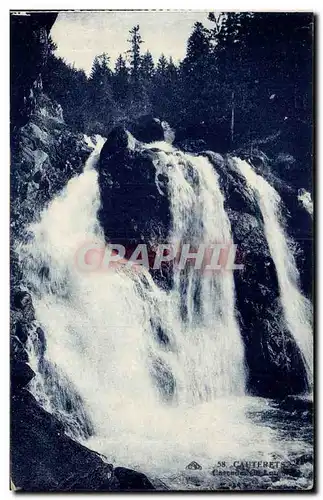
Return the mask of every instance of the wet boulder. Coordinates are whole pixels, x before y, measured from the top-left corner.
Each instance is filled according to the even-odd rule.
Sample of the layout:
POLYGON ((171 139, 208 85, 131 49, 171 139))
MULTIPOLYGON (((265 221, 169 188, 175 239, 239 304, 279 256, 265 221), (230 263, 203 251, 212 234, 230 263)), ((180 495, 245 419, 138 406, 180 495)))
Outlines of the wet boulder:
POLYGON ((100 161, 103 162, 115 154, 120 153, 124 151, 128 148, 128 136, 126 130, 123 126, 118 126, 113 129, 108 136, 106 141, 102 148, 100 156, 100 161))
POLYGON ((26 291, 19 289, 13 292, 13 305, 15 309, 21 312, 25 322, 29 322, 35 319, 35 313, 31 295, 26 291))
POLYGON ((31 368, 26 362, 17 360, 11 360, 10 366, 11 370, 11 378, 10 376, 11 384, 11 389, 14 391, 20 389, 24 387, 34 378, 35 374, 31 368))
POLYGON ((141 473, 127 468, 121 467, 116 467, 114 470, 114 476, 115 480, 114 485, 115 490, 122 491, 144 491, 155 490, 153 485, 145 475, 141 473))
POLYGON ((30 294, 27 291, 19 290, 14 293, 14 304, 16 308, 24 309, 30 305, 32 301, 30 294))
POLYGON ((208 158, 219 176, 219 183, 224 196, 224 206, 226 210, 231 209, 243 213, 249 213, 261 219, 261 215, 258 206, 254 197, 247 187, 245 180, 236 167, 234 161, 219 154, 211 151, 204 151, 202 154, 208 158))
MULTIPOLYGON (((168 197, 161 192, 154 162, 158 155, 152 151, 146 151, 132 141, 123 127, 117 127, 109 135, 105 144, 102 149, 97 167, 99 175, 99 184, 101 199, 101 205, 98 215, 107 241, 122 244, 129 249, 134 249, 136 244, 141 243, 151 244, 160 241, 166 241, 170 224, 170 211, 168 197)), ((167 180, 163 179, 163 189, 167 190, 167 180)))
POLYGON ((10 350, 11 358, 15 361, 29 362, 28 361, 28 355, 26 351, 22 342, 15 336, 10 338, 10 350))
POLYGON ((130 133, 139 141, 145 143, 149 143, 157 141, 164 141, 165 138, 164 133, 164 128, 161 121, 151 115, 145 115, 138 118, 138 119, 127 124, 126 126, 130 133))
POLYGON ((28 328, 29 330, 28 323, 25 322, 27 321, 19 320, 21 321, 17 321, 14 328, 15 328, 15 336, 24 344, 25 344, 28 338, 28 328))

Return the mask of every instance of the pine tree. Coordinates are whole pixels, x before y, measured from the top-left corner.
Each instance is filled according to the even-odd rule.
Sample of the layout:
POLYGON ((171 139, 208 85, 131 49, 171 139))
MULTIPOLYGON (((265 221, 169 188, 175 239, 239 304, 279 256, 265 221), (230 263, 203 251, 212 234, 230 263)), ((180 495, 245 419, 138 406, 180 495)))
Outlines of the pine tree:
POLYGON ((100 123, 104 126, 102 132, 106 131, 110 127, 114 120, 115 116, 116 108, 114 100, 112 87, 113 83, 112 76, 112 72, 109 67, 109 56, 105 53, 95 57, 92 67, 89 80, 89 106, 90 104, 89 114, 91 117, 91 123, 100 123))
POLYGON ((188 40, 187 45, 187 49, 186 56, 184 60, 184 64, 190 65, 195 64, 199 61, 204 61, 208 58, 210 51, 210 32, 200 22, 196 22, 193 27, 193 31, 188 40))
POLYGON ((168 63, 167 62, 166 75, 166 79, 170 88, 172 92, 176 92, 178 87, 179 81, 179 70, 174 63, 172 57, 170 57, 168 63))
POLYGON ((157 64, 157 68, 156 73, 159 79, 165 78, 166 76, 166 75, 168 64, 167 60, 164 54, 161 54, 161 55, 158 60, 157 64))
POLYGON ((152 96, 151 98, 153 105, 154 114, 160 118, 174 123, 177 116, 178 100, 178 71, 171 57, 168 62, 164 54, 162 54, 158 60, 156 69, 153 80, 152 96))
POLYGON ((127 41, 131 44, 131 48, 127 52, 130 57, 130 72, 133 82, 137 83, 139 79, 139 71, 141 62, 140 47, 144 42, 141 37, 140 32, 140 28, 138 24, 129 31, 130 37, 127 41))
POLYGON ((201 128, 201 124, 205 122, 208 118, 215 115, 215 106, 217 102, 216 89, 216 69, 212 55, 211 38, 210 31, 205 28, 200 22, 196 22, 193 27, 193 30, 188 39, 186 55, 181 65, 181 77, 180 82, 181 88, 179 94, 180 105, 179 106, 180 120, 186 122, 189 127, 201 128))
POLYGON ((116 61, 114 74, 113 81, 113 90, 114 96, 116 100, 119 104, 124 105, 129 97, 129 72, 126 66, 126 62, 120 53, 116 61))
POLYGON ((53 40, 50 34, 48 37, 48 46, 47 44, 48 50, 48 55, 53 54, 57 49, 57 45, 53 40))
POLYGON ((119 54, 115 64, 115 74, 116 76, 123 75, 128 75, 128 71, 126 66, 126 62, 122 55, 123 54, 119 54))
POLYGON ((50 97, 56 101, 62 106, 64 119, 73 129, 84 131, 88 104, 87 99, 88 81, 84 70, 78 70, 68 64, 61 58, 54 55, 51 50, 48 57, 47 63, 43 69, 42 74, 42 79, 44 92, 50 97))
POLYGON ((97 56, 94 59, 90 75, 90 80, 97 81, 100 85, 104 85, 107 81, 111 80, 112 73, 109 67, 110 57, 105 53, 97 56))
POLYGON ((155 68, 154 67, 154 63, 152 55, 148 50, 142 57, 141 59, 140 74, 142 80, 149 83, 153 77, 155 68))

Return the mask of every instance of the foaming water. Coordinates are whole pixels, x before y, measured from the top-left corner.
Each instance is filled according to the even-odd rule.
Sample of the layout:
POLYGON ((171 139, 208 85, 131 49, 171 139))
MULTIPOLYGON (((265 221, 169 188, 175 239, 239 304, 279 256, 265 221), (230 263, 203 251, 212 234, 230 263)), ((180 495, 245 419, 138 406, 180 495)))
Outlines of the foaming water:
POLYGON ((297 344, 302 354, 307 373, 309 386, 311 386, 313 381, 313 339, 311 323, 312 313, 312 309, 310 301, 302 295, 298 285, 299 274, 296 265, 292 250, 288 245, 288 241, 281 220, 280 206, 281 202, 280 196, 274 188, 261 176, 256 173, 248 162, 234 157, 234 162, 246 180, 248 185, 256 195, 263 218, 264 222, 264 228, 270 251, 276 268, 280 290, 280 296, 287 325, 297 344))
MULTIPOLYGON (((208 276, 175 270, 173 289, 169 292, 161 291, 144 268, 139 272, 121 267, 105 272, 82 273, 75 265, 75 253, 86 241, 102 247, 105 239, 96 218, 100 202, 97 172, 93 169, 104 141, 97 137, 95 148, 85 166, 83 174, 70 180, 63 192, 55 198, 41 215, 40 220, 29 227, 29 238, 18 250, 32 294, 37 320, 46 333, 46 348, 47 372, 42 371, 36 344, 29 344, 30 363, 37 375, 29 387, 41 404, 68 424, 68 434, 105 455, 114 463, 139 469, 153 476, 179 472, 193 459, 210 469, 217 460, 266 460, 279 450, 284 457, 286 447, 280 443, 273 430, 254 424, 247 415, 250 408, 266 410, 268 402, 244 396, 245 379, 242 343, 235 317, 232 271, 208 276), (67 417, 65 396, 51 380, 54 371, 63 377, 66 390, 70 393, 72 408, 67 417), (156 325, 168 336, 167 346, 156 338, 156 325), (90 422, 89 437, 80 433, 80 424, 90 422), (73 393, 79 395, 83 404, 77 403, 73 393)), ((168 192, 172 215, 171 241, 181 243, 188 241, 194 243, 231 242, 231 232, 216 174, 206 158, 179 153, 168 144, 156 156, 156 174, 163 172, 169 177, 168 192)))
POLYGON ((245 397, 228 397, 197 405, 160 406, 146 409, 134 418, 133 408, 115 415, 118 425, 106 426, 105 433, 90 440, 89 444, 99 451, 128 466, 136 467, 147 472, 160 472, 164 473, 184 470, 190 461, 195 460, 206 469, 213 466, 217 460, 235 460, 239 458, 245 460, 264 460, 271 456, 274 449, 275 433, 269 429, 255 426, 246 416, 246 410, 257 404, 261 409, 267 404, 263 401, 245 397), (120 447, 120 425, 123 433, 122 442, 120 447))

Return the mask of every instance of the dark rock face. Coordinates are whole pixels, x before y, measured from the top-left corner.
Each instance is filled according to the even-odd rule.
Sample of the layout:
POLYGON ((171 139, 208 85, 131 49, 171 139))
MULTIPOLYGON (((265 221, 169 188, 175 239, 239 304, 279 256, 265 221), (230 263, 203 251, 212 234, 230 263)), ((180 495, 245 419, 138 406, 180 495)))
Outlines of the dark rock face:
POLYGON ((14 310, 19 311, 23 316, 26 321, 32 321, 34 318, 34 314, 35 314, 31 296, 28 291, 17 288, 19 289, 13 289, 12 294, 12 299, 14 310))
POLYGON ((138 151, 128 148, 128 136, 123 128, 117 128, 111 132, 101 152, 98 168, 101 199, 101 206, 99 212, 99 219, 107 240, 114 243, 123 244, 129 251, 130 255, 137 244, 150 242, 152 246, 152 253, 154 243, 166 241, 169 229, 170 219, 169 203, 167 197, 160 194, 156 184, 156 169, 153 163, 155 156, 153 152, 138 151))
POLYGON ((10 114, 11 124, 13 128, 22 126, 26 124, 35 106, 34 88, 40 81, 40 77, 42 69, 46 63, 48 52, 48 34, 57 17, 57 13, 31 13, 27 15, 21 15, 11 14, 10 19, 10 43, 11 65, 11 101, 10 114))
POLYGON ((116 480, 116 484, 120 491, 147 491, 155 489, 151 483, 144 474, 126 468, 120 467, 114 468, 114 476, 116 480))
POLYGON ((128 146, 128 140, 129 142, 128 136, 126 130, 123 126, 118 126, 113 129, 108 136, 106 141, 101 151, 101 157, 103 162, 110 159, 114 155, 126 150, 128 146))
POLYGON ((32 380, 35 375, 31 368, 25 361, 21 361, 11 360, 11 389, 14 391, 24 387, 32 380))
POLYGON ((226 160, 220 155, 211 151, 203 151, 201 154, 207 157, 214 166, 216 171, 219 175, 219 180, 222 190, 225 194, 225 208, 228 209, 249 214, 261 219, 261 213, 255 200, 246 188, 246 181, 235 167, 233 163, 226 160))
POLYGON ((20 341, 18 337, 11 337, 10 339, 11 343, 10 343, 12 359, 15 361, 19 361, 28 362, 28 355, 24 348, 24 344, 20 341))
POLYGON ((20 341, 24 344, 25 344, 28 338, 28 328, 25 321, 19 321, 19 319, 17 318, 15 324, 12 320, 12 325, 16 324, 15 325, 15 334, 20 341))
POLYGON ((17 289, 12 292, 12 304, 10 327, 10 374, 11 390, 13 394, 18 390, 27 386, 29 382, 33 379, 35 375, 28 363, 29 359, 27 351, 25 347, 28 337, 30 326, 34 319, 34 309, 30 294, 24 290, 17 289))
POLYGON ((104 160, 100 162, 100 175, 101 208, 99 214, 99 218, 107 239, 116 243, 136 244, 142 242, 157 240, 162 241, 166 239, 169 216, 167 199, 160 196, 154 181, 154 167, 150 158, 130 153, 114 155, 105 172, 104 160), (147 221, 147 213, 151 214, 147 221))
MULTIPOLYGON (((38 94, 35 111, 31 116, 29 122, 17 131, 15 135, 15 146, 12 150, 11 167, 11 237, 17 239, 23 234, 23 228, 35 218, 36 210, 38 214, 48 201, 54 197, 66 184, 71 177, 81 173, 85 162, 91 151, 84 141, 83 135, 70 132, 63 120, 62 111, 59 105, 51 101, 43 94, 38 94)), ((14 257, 12 263, 16 263, 14 257)))
POLYGON ((298 198, 296 188, 291 191, 285 191, 279 190, 281 196, 284 202, 286 209, 285 217, 287 222, 288 235, 292 238, 296 245, 295 258, 300 277, 300 284, 304 294, 311 300, 313 300, 313 269, 314 255, 313 234, 314 230, 313 219, 309 212, 303 207, 298 198))
POLYGON ((164 123, 150 115, 139 116, 138 120, 132 121, 126 121, 121 124, 123 125, 116 126, 109 134, 102 153, 103 157, 108 152, 111 154, 115 153, 127 147, 128 141, 126 130, 130 132, 133 137, 138 141, 145 143, 150 143, 158 141, 165 141, 165 136, 166 124, 169 128, 168 124, 164 123))
POLYGON ((64 434, 64 430, 62 426, 55 418, 40 407, 31 394, 26 391, 21 391, 12 398, 11 409, 11 470, 12 480, 16 488, 26 492, 31 492, 106 491, 143 490, 154 490, 153 486, 144 475, 128 469, 119 468, 113 469, 113 466, 105 462, 103 457, 74 441, 64 434))
POLYGON ((150 115, 140 116, 136 121, 128 123, 126 127, 129 131, 135 138, 141 142, 148 143, 164 140, 164 129, 161 121, 158 119, 150 115))
POLYGON ((14 295, 14 304, 17 308, 24 309, 25 309, 31 304, 32 300, 30 295, 28 292, 20 290, 18 290, 14 295))

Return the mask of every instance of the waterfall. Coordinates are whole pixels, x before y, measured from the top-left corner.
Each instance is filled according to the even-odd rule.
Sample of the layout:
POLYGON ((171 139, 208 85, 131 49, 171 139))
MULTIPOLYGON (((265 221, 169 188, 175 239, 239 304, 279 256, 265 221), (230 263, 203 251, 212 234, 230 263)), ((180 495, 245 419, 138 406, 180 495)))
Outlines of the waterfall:
MULTIPOLYGON (((75 253, 86 242, 91 242, 94 247, 104 248, 104 237, 97 221, 97 213, 100 203, 98 175, 93 167, 97 160, 104 141, 100 140, 86 163, 83 174, 70 180, 63 192, 54 199, 41 215, 40 220, 29 227, 30 238, 18 249, 33 296, 37 319, 46 332, 47 349, 46 356, 58 372, 65 374, 77 389, 94 417, 97 426, 106 422, 108 409, 111 405, 118 409, 126 399, 128 406, 133 401, 140 400, 149 406, 154 399, 153 386, 148 375, 149 346, 152 342, 150 319, 153 314, 154 300, 150 299, 154 285, 148 273, 143 271, 144 279, 134 272, 130 277, 129 272, 99 273, 82 273, 75 264, 75 253), (102 401, 102 389, 108 400, 102 401)), ((36 354, 31 346, 30 356, 32 368, 38 373, 32 387, 38 400, 44 401, 43 390, 47 396, 47 409, 52 396, 50 392, 52 388, 39 372, 36 354)))
MULTIPOLYGON (((68 416, 69 433, 73 437, 105 455, 113 462, 151 472, 153 468, 183 469, 192 458, 212 467, 214 461, 227 458, 260 459, 270 455, 273 438, 270 430, 255 427, 245 416, 245 403, 249 398, 244 395, 245 382, 243 345, 235 316, 233 275, 230 270, 204 275, 190 268, 174 270, 174 286, 169 292, 158 287, 145 267, 139 272, 122 266, 102 272, 81 272, 75 264, 75 252, 87 241, 102 249, 106 241, 97 220, 100 198, 97 173, 94 167, 104 140, 98 141, 80 176, 72 178, 63 190, 40 215, 39 219, 28 228, 29 236, 17 249, 33 299, 37 321, 45 331, 47 372, 42 371, 37 350, 31 341, 29 347, 30 363, 36 375, 30 387, 36 398, 48 410, 66 421, 66 407, 57 386, 51 382, 54 372, 64 380, 67 390, 80 396, 83 405, 73 403, 68 416), (93 431, 91 436, 80 435, 79 426, 86 418, 93 431), (155 337, 158 328, 168 337, 167 346, 155 337)), ((189 242, 193 244, 231 243, 230 223, 225 212, 217 175, 207 159, 177 151, 169 144, 163 142, 155 156, 156 184, 160 173, 165 173, 169 180, 167 190, 171 208, 172 222, 170 241, 179 244, 189 242)), ((139 147, 153 149, 153 144, 139 147)))
POLYGON ((311 386, 313 378, 313 339, 311 323, 312 310, 310 301, 302 295, 298 285, 299 274, 296 265, 292 250, 289 245, 281 220, 281 215, 280 210, 281 200, 279 195, 276 191, 261 175, 256 174, 251 165, 247 161, 237 158, 233 158, 235 164, 245 179, 249 188, 253 191, 256 196, 263 217, 265 234, 273 260, 275 264, 276 268, 280 291, 280 297, 284 313, 286 323, 298 346, 303 358, 307 374, 309 386, 311 386))
MULTIPOLYGON (((182 398, 195 402, 232 394, 243 394, 245 379, 243 346, 235 316, 235 302, 233 272, 221 269, 218 273, 202 273, 191 267, 182 270, 174 268, 174 288, 172 292, 172 300, 177 316, 181 310, 184 320, 181 324, 181 365, 185 371, 185 380, 190 382, 183 387, 182 398)), ((229 220, 224 208, 224 199, 219 186, 217 173, 206 157, 189 155, 174 149, 168 144, 158 144, 166 150, 158 153, 158 158, 155 162, 157 180, 160 173, 168 178, 168 193, 171 207, 172 223, 170 242, 180 247, 188 242, 196 248, 201 244, 208 248, 215 243, 231 244, 232 240, 231 230, 229 220)))

